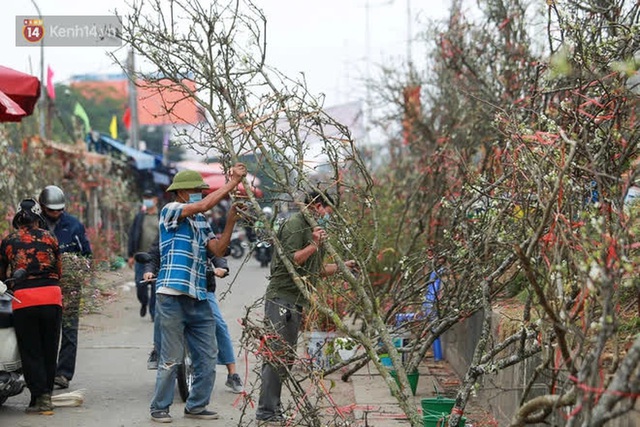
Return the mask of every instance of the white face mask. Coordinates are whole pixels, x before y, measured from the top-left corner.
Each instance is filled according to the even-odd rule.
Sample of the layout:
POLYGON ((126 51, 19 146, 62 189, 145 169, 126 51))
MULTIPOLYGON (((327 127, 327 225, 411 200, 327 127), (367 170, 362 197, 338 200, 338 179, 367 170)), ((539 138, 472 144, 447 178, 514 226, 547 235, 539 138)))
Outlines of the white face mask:
POLYGON ((151 208, 155 206, 155 203, 153 199, 143 199, 143 206, 148 209, 149 208, 151 208))

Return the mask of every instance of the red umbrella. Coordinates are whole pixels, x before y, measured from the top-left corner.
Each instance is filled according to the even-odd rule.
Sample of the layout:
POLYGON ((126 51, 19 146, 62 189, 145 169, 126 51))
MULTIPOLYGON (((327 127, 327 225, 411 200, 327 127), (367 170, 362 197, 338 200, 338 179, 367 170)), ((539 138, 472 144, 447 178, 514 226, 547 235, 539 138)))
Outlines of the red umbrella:
MULTIPOLYGON (((0 90, 23 110, 24 115, 31 115, 40 96, 40 82, 38 78, 0 65, 0 90)), ((5 121, 19 121, 22 116, 18 117, 14 114, 5 112, 8 110, 5 103, 1 103, 6 107, 0 107, 0 122, 5 121)))
MULTIPOLYGON (((226 176, 221 174, 214 174, 203 177, 205 183, 209 185, 208 189, 204 190, 205 194, 207 194, 220 188, 227 182, 226 176)), ((258 187, 252 186, 252 191, 256 197, 262 197, 263 193, 258 187)), ((238 187, 238 192, 242 195, 246 195, 246 191, 243 185, 241 183, 238 187)))
POLYGON ((7 122, 19 122, 23 117, 27 115, 25 111, 14 101, 5 94, 4 92, 0 91, 0 121, 7 122))

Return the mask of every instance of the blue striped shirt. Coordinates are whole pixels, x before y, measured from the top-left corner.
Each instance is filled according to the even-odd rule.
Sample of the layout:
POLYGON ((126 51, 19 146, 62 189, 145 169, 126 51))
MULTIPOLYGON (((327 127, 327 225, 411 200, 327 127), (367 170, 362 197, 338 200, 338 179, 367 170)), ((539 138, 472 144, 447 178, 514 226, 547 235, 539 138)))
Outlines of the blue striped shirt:
POLYGON ((156 288, 167 287, 200 300, 207 300, 206 266, 207 260, 207 243, 215 237, 204 215, 200 214, 180 220, 180 215, 185 204, 176 202, 166 204, 159 216, 159 246, 161 259, 159 272, 157 277, 156 288))

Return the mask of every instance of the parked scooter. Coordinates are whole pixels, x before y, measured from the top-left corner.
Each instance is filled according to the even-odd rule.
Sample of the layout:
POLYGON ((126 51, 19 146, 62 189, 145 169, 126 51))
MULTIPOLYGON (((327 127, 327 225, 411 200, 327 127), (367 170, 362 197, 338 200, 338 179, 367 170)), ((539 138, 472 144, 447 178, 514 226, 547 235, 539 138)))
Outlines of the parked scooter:
MULTIPOLYGON (((253 252, 256 259, 262 267, 267 267, 271 261, 273 252, 273 245, 268 234, 265 229, 263 219, 270 221, 273 215, 273 209, 267 206, 262 208, 262 212, 264 218, 259 217, 253 205, 248 202, 244 202, 236 204, 236 208, 241 216, 245 224, 245 236, 249 243, 253 248, 253 252)), ((237 258, 233 254, 233 234, 230 246, 232 257, 237 258)), ((272 226, 279 224, 278 222, 272 226)))
MULTIPOLYGON (((15 331, 13 326, 12 301, 15 297, 8 291, 6 284, 0 281, 0 406, 10 397, 20 394, 24 389, 26 385, 21 372, 21 363, 15 331)), ((7 283, 20 280, 26 276, 26 271, 23 269, 19 269, 14 272, 12 278, 6 280, 7 283)))

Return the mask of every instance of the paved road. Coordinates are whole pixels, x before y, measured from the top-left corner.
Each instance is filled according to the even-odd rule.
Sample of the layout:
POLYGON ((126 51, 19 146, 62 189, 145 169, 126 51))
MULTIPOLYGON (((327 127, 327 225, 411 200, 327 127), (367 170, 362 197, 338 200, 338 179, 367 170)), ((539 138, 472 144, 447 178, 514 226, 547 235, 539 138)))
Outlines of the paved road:
MULTIPOLYGON (((149 405, 155 381, 155 371, 146 371, 146 360, 152 344, 152 323, 148 317, 139 317, 139 306, 132 288, 133 272, 127 268, 114 275, 119 285, 119 296, 105 306, 101 314, 87 316, 82 319, 76 375, 69 390, 85 389, 85 403, 79 407, 57 408, 53 416, 26 415, 24 409, 28 403, 28 391, 10 399, 0 409, 0 427, 121 427, 159 425, 149 420, 149 405)), ((255 259, 249 259, 242 268, 231 289, 221 304, 223 315, 229 324, 233 339, 237 343, 241 335, 241 328, 236 320, 245 314, 244 307, 251 305, 264 294, 268 269, 261 268, 255 259)), ((218 421, 201 421, 181 418, 184 405, 177 393, 171 411, 175 421, 170 425, 195 427, 202 425, 232 426, 238 424, 241 412, 234 404, 239 396, 228 391, 224 385, 226 378, 226 367, 219 366, 210 408, 219 412, 222 418, 218 421)), ((252 370, 255 366, 255 358, 242 354, 238 361, 238 370, 243 378, 248 360, 249 383, 256 381, 252 370)), ((227 285, 241 266, 241 261, 229 259, 232 275, 217 286, 222 293, 227 289, 227 285)), ((249 410, 241 425, 253 425, 254 410, 249 410)))

